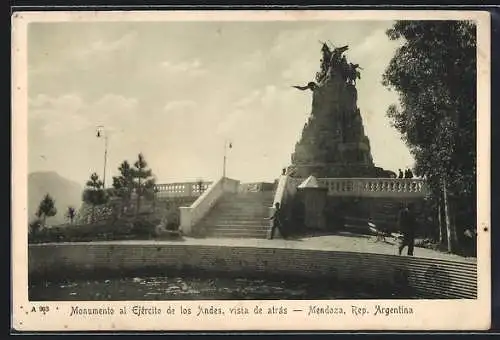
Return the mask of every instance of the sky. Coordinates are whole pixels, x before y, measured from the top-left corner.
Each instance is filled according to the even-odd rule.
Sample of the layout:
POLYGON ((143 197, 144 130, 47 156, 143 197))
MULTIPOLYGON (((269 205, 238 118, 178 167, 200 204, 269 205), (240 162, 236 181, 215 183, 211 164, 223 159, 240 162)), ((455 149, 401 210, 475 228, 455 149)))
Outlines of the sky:
POLYGON ((109 182, 123 160, 134 162, 140 152, 144 155, 159 183, 218 179, 222 173, 225 140, 231 140, 233 147, 227 154, 227 176, 245 182, 274 180, 289 163, 292 152, 311 110, 312 93, 295 90, 291 85, 303 85, 312 80, 320 65, 320 41, 328 41, 335 46, 350 45, 346 55, 349 61, 360 64, 363 69, 358 85, 358 103, 375 164, 393 171, 414 164, 411 155, 386 116, 388 106, 398 102, 397 93, 388 90, 381 84, 382 74, 400 43, 389 40, 385 32, 393 23, 389 21, 350 21, 184 22, 90 22, 30 23, 28 33, 28 171, 56 171, 62 176, 83 184, 93 171, 103 175, 104 155, 104 139, 96 137, 96 127, 102 125, 108 136, 108 152, 106 177, 109 182))

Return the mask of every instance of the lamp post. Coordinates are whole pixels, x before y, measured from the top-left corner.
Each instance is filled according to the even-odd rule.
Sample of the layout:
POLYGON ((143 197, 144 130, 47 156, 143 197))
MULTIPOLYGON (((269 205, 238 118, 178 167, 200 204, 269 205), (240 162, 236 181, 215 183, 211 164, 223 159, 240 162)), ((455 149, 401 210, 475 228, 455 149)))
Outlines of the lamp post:
POLYGON ((97 135, 96 133, 97 138, 104 138, 104 148, 105 146, 104 153, 104 160, 103 179, 103 189, 105 189, 106 177, 107 154, 108 144, 108 135, 105 130, 104 126, 98 126, 97 129, 97 135))
POLYGON ((227 177, 226 176, 226 172, 227 156, 227 150, 232 148, 232 142, 225 140, 224 145, 224 149, 223 166, 223 178, 227 177))

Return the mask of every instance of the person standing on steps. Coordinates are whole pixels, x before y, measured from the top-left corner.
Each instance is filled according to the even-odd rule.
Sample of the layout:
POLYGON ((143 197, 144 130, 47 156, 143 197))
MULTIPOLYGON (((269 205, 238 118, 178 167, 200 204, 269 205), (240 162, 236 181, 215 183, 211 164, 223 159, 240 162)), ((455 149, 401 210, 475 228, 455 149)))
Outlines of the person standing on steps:
POLYGON ((272 216, 266 219, 268 220, 272 220, 272 224, 271 233, 269 239, 273 239, 274 237, 275 230, 278 229, 282 235, 283 236, 282 230, 281 212, 280 203, 276 202, 275 205, 275 210, 272 216))
POLYGON ((399 213, 398 219, 398 223, 399 229, 403 236, 400 244, 398 250, 399 255, 401 255, 404 247, 408 246, 408 255, 413 256, 415 236, 416 224, 416 219, 415 215, 413 211, 413 203, 408 203, 399 213))

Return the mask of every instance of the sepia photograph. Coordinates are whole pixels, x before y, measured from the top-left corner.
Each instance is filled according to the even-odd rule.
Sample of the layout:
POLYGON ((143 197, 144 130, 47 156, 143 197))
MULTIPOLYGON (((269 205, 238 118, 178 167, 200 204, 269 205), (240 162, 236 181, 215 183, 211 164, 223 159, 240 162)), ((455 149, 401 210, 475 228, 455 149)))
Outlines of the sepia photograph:
MULTIPOLYGON (((193 11, 162 16, 130 13, 20 13, 12 22, 22 22, 17 43, 23 50, 13 71, 13 86, 19 85, 13 113, 14 153, 13 208, 24 216, 13 219, 13 266, 20 269, 13 276, 13 289, 28 300, 13 307, 20 316, 52 315, 65 306, 64 318, 103 317, 121 314, 149 317, 157 315, 235 317, 242 326, 244 315, 292 316, 309 328, 303 317, 327 317, 319 328, 332 327, 332 317, 351 316, 429 318, 414 303, 450 302, 486 307, 479 315, 489 315, 489 270, 489 101, 489 62, 489 45, 481 45, 479 26, 489 22, 476 12, 418 14, 376 11, 365 13, 308 11, 230 11, 226 13, 193 11)), ((457 317, 474 318, 472 310, 457 317)), ((490 321, 483 319, 476 323, 484 327, 490 321)))

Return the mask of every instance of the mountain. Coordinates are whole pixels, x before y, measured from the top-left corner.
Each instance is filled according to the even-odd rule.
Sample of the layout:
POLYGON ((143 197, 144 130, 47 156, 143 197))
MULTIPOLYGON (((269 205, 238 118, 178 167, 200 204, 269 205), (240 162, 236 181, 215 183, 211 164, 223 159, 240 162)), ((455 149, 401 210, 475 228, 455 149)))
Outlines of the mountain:
POLYGON ((47 193, 55 200, 55 205, 57 209, 57 214, 53 217, 47 218, 47 222, 50 226, 68 222, 65 216, 69 206, 74 206, 78 212, 82 202, 82 195, 83 187, 78 183, 65 178, 54 172, 33 172, 28 175, 28 220, 31 221, 35 218, 35 214, 38 208, 40 202, 47 193))

